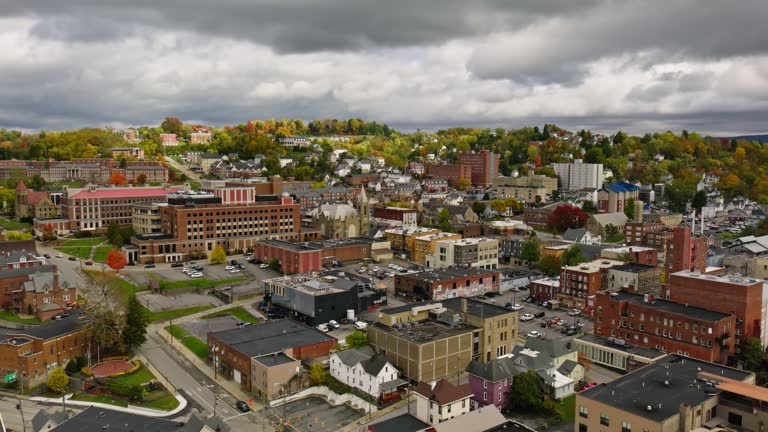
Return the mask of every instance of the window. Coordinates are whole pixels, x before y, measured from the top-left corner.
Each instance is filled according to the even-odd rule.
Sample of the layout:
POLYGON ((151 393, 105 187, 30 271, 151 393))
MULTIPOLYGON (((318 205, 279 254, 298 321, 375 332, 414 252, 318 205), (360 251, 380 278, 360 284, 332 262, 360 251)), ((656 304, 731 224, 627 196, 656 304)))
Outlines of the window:
POLYGON ((579 409, 579 416, 584 418, 588 418, 588 408, 583 406, 580 406, 579 409))
POLYGON ((487 401, 487 393, 485 392, 483 392, 483 401, 487 401))
POLYGON ((629 422, 623 421, 622 424, 622 432, 631 432, 631 425, 629 422))
POLYGON ((601 414, 600 419, 600 424, 605 426, 609 426, 610 424, 609 416, 605 414, 601 414))
POLYGON ((588 428, 586 424, 582 423, 579 423, 579 432, 588 432, 588 428))

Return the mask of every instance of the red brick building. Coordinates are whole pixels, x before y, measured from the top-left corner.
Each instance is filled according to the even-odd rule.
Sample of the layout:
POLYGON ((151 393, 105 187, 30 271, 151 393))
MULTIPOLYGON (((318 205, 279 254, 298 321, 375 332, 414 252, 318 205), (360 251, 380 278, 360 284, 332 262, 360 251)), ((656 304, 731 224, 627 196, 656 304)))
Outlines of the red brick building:
MULTIPOLYGON (((43 257, 38 258, 32 253, 25 250, 6 251, 0 251, 0 270, 9 269, 40 266, 46 263, 43 257)), ((0 273, 0 277, 2 277, 2 273, 0 273)))
POLYGON ((208 344, 211 356, 220 375, 239 383, 247 391, 251 391, 252 387, 251 366, 251 358, 279 352, 283 352, 298 360, 303 360, 327 356, 338 341, 314 328, 289 319, 268 321, 259 325, 249 326, 244 328, 208 333, 208 344))
POLYGON ((622 259, 628 255, 632 257, 633 262, 639 264, 656 266, 658 263, 658 251, 655 249, 650 247, 636 246, 623 246, 625 247, 608 248, 601 250, 601 258, 622 259))
POLYGON ((697 272, 685 271, 669 274, 668 298, 671 300, 725 313, 733 313, 736 317, 735 335, 736 339, 736 353, 740 354, 748 337, 757 337, 765 344, 766 335, 762 334, 762 301, 763 281, 761 280, 731 276, 723 276, 705 275, 697 272))
POLYGON ((656 299, 652 296, 621 291, 617 292, 602 291, 596 294, 595 303, 595 334, 605 337, 610 337, 628 344, 656 349, 669 353, 677 353, 710 362, 725 364, 734 353, 734 329, 736 325, 736 318, 733 314, 714 311, 681 303, 660 299, 656 299))
POLYGON ((549 226, 549 217, 554 210, 563 203, 557 202, 543 207, 535 208, 526 208, 523 213, 523 221, 528 225, 535 229, 542 229, 549 226))
POLYGON ((371 258, 371 252, 375 243, 372 239, 364 238, 349 238, 338 240, 323 240, 298 242, 290 242, 278 240, 264 240, 257 242, 254 246, 254 257, 267 264, 271 259, 277 259, 280 263, 282 270, 287 273, 304 273, 320 271, 324 270, 323 266, 332 265, 334 261, 345 262, 355 262, 371 258))
POLYGON ((499 292, 500 272, 473 268, 446 268, 417 273, 399 274, 395 275, 395 291, 424 300, 440 300, 457 297, 471 297, 490 292, 499 292))
POLYGON ((460 153, 458 157, 460 165, 471 167, 471 181, 473 186, 488 187, 492 185, 493 179, 499 175, 499 155, 487 150, 481 150, 477 152, 460 153))
POLYGON ((598 259, 593 261, 583 263, 573 266, 564 266, 561 271, 559 291, 557 296, 560 306, 568 308, 585 309, 588 305, 588 298, 594 295, 599 291, 605 289, 609 286, 608 275, 608 271, 611 267, 623 265, 623 261, 604 259, 598 259))
MULTIPOLYGON (((627 222, 624 227, 625 244, 633 246, 641 246, 656 247, 656 245, 649 244, 649 239, 648 237, 650 233, 656 233, 664 231, 666 227, 663 223, 635 222, 627 222)), ((662 247, 657 249, 663 250, 663 244, 662 247)))
POLYGON ((398 221, 407 226, 411 225, 415 226, 417 224, 418 214, 417 210, 408 208, 390 207, 374 207, 372 216, 375 218, 398 221))
POLYGON ((667 242, 665 253, 665 274, 667 278, 673 273, 685 270, 696 270, 703 274, 706 270, 706 262, 708 247, 706 238, 702 237, 693 237, 690 228, 686 227, 673 228, 673 235, 671 240, 667 242))
POLYGON ((529 290, 530 295, 535 298, 535 300, 539 302, 555 300, 559 291, 560 283, 560 279, 556 277, 554 278, 538 279, 531 282, 529 290))
POLYGON ((14 268, 0 270, 0 307, 11 312, 31 315, 35 314, 42 319, 49 319, 54 315, 64 310, 69 303, 76 301, 77 297, 77 288, 64 282, 60 285, 58 279, 58 274, 54 265, 42 265, 38 266, 14 268))
POLYGON ((436 179, 445 179, 451 186, 458 187, 460 179, 468 179, 471 183, 472 177, 472 170, 469 166, 458 164, 444 164, 442 165, 427 165, 426 169, 428 177, 429 176, 436 179))

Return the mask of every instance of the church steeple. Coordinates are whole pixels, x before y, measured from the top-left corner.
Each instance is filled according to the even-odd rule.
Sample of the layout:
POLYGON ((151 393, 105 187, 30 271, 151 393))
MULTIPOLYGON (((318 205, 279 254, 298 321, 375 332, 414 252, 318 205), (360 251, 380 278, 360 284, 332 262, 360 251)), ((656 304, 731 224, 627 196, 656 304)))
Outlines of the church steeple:
POLYGON ((366 237, 369 233, 369 208, 368 199, 367 195, 365 191, 365 187, 361 185, 361 187, 356 204, 357 209, 359 218, 360 228, 360 235, 366 237))

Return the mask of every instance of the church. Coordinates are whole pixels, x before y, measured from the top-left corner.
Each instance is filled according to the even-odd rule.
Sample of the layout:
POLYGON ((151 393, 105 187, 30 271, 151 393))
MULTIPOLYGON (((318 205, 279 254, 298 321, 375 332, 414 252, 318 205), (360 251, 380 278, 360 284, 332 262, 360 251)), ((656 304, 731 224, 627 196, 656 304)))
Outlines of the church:
POLYGON ((308 213, 312 218, 316 227, 318 227, 322 236, 326 239, 340 239, 363 236, 368 236, 369 226, 369 202, 364 187, 362 187, 354 207, 351 203, 336 203, 332 204, 328 203, 322 204, 308 213))

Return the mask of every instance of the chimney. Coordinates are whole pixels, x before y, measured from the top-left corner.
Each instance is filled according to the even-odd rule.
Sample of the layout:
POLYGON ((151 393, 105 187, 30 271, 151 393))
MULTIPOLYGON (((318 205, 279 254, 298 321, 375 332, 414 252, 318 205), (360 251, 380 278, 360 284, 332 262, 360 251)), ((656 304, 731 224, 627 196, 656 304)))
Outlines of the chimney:
POLYGON ((461 308, 462 312, 466 313, 467 311, 467 300, 466 298, 462 298, 461 301, 461 308))
POLYGON ((687 404, 681 404, 679 407, 679 425, 678 430, 681 432, 690 432, 692 425, 693 417, 691 407, 687 404))
POLYGON ((636 201, 635 199, 633 211, 634 209, 634 221, 637 222, 642 223, 643 221, 643 208, 644 204, 643 201, 637 200, 636 201))

